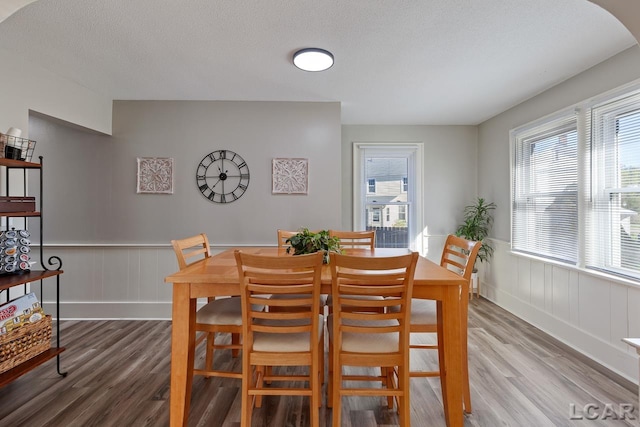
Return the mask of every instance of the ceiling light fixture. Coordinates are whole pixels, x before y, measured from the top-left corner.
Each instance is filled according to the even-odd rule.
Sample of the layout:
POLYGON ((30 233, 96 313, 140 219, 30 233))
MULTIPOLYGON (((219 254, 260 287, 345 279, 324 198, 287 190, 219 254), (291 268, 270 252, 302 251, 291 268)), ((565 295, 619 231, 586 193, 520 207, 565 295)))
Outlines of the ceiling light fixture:
POLYGON ((318 71, 323 71, 331 67, 334 62, 334 57, 329 51, 318 48, 306 48, 298 51, 293 55, 293 61, 294 65, 302 70, 315 72, 318 71))

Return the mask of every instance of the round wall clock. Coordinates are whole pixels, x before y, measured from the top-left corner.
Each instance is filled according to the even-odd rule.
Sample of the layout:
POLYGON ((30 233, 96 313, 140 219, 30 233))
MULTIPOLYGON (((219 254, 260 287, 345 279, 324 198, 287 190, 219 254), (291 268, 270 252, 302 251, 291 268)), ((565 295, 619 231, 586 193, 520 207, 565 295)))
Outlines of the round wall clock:
POLYGON ((248 187, 250 179, 249 169, 242 157, 230 150, 217 150, 205 156, 198 165, 196 175, 196 179, 199 189, 204 196, 211 201, 217 203, 227 203, 235 201, 242 196, 248 187))

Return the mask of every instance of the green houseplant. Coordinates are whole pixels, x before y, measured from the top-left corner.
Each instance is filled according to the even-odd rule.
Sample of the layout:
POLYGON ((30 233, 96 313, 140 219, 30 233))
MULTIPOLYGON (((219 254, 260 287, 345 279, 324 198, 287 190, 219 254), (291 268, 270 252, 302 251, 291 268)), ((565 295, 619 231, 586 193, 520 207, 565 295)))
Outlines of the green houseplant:
POLYGON ((293 255, 297 255, 313 253, 320 251, 325 251, 325 257, 324 262, 327 263, 329 258, 329 252, 335 252, 340 253, 341 251, 338 237, 329 237, 329 233, 327 230, 323 230, 316 233, 312 232, 307 228, 301 228, 299 232, 286 240, 286 243, 290 245, 287 249, 287 253, 290 253, 293 249, 293 255))
POLYGON ((493 224, 493 212, 497 206, 493 203, 488 203, 482 198, 478 198, 473 205, 469 205, 464 208, 464 222, 458 228, 455 234, 469 240, 483 242, 478 254, 478 258, 481 262, 488 261, 491 257, 493 253, 493 248, 486 239, 493 224))

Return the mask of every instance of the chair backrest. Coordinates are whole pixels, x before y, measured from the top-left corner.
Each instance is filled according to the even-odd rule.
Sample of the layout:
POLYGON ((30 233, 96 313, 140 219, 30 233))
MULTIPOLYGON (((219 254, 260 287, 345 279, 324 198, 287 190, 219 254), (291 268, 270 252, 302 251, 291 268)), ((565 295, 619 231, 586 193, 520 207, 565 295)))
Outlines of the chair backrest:
POLYGON ((409 344, 410 309, 414 275, 418 258, 417 251, 406 255, 387 257, 362 257, 330 253, 330 263, 332 274, 333 330, 334 341, 340 350, 342 333, 370 334, 370 340, 375 340, 383 334, 399 334, 399 349, 389 349, 389 352, 399 352, 409 344), (390 307, 400 307, 391 311, 390 307))
POLYGON ((449 269, 461 275, 469 282, 471 277, 476 259, 481 246, 481 242, 472 241, 453 235, 448 235, 443 250, 440 265, 449 269))
POLYGON ((278 239, 278 248, 290 246, 285 241, 297 233, 296 231, 290 231, 278 229, 277 231, 278 239))
POLYGON ((205 233, 183 239, 171 241, 178 261, 179 268, 181 270, 195 262, 202 259, 211 257, 211 251, 209 242, 205 233))
POLYGON ((330 237, 337 237, 340 241, 340 246, 344 248, 375 249, 375 230, 369 231, 347 231, 329 230, 330 237))
POLYGON ((243 338, 249 349, 253 348, 253 338, 255 332, 280 335, 284 333, 310 333, 310 343, 317 343, 319 335, 320 297, 322 262, 324 254, 320 252, 306 255, 290 256, 270 256, 249 254, 236 249, 235 255, 240 281, 241 289, 243 324, 243 338), (268 299, 268 306, 276 308, 271 311, 259 311, 255 307, 264 307, 266 294, 278 297, 268 299))

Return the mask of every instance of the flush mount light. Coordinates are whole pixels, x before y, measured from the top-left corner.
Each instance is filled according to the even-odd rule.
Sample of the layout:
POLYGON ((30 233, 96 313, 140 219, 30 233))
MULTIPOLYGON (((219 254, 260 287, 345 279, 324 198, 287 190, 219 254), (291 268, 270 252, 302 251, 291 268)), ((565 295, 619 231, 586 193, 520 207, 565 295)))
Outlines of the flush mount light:
POLYGON ((298 51, 293 55, 293 62, 295 66, 305 71, 323 71, 331 67, 334 62, 334 57, 329 51, 318 48, 306 48, 298 51))

